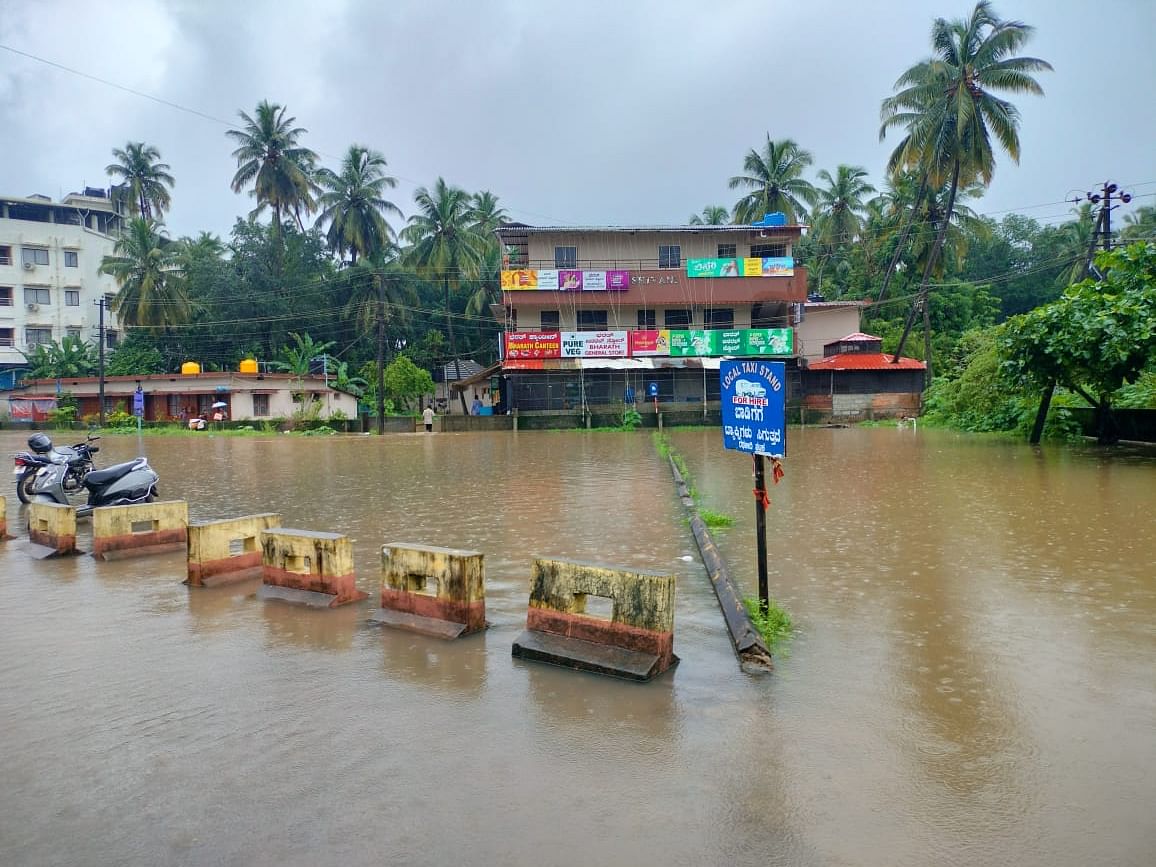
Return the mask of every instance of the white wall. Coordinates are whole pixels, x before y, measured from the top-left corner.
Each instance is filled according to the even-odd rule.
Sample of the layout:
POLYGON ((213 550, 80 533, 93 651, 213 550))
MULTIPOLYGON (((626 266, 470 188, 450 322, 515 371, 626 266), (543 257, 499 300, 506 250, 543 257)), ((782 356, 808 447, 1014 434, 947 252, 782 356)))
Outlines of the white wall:
MULTIPOLYGON (((11 265, 0 264, 0 287, 12 288, 12 306, 0 306, 0 329, 12 329, 15 346, 0 346, 0 364, 24 364, 24 359, 19 350, 29 350, 24 329, 29 326, 51 328, 53 340, 59 341, 66 335, 68 327, 79 327, 82 339, 94 344, 97 340, 98 310, 95 302, 102 295, 119 291, 112 276, 100 274, 98 270, 104 256, 113 254, 114 238, 78 226, 0 218, 0 247, 11 247, 11 265), (26 246, 48 248, 49 265, 37 265, 31 270, 23 269, 21 249, 26 246), (33 311, 27 309, 23 290, 27 287, 48 288, 51 303, 33 311), (80 306, 65 306, 65 292, 68 288, 80 291, 80 306), (78 267, 64 267, 65 250, 77 251, 78 267)), ((106 327, 117 328, 114 317, 106 313, 106 327)))

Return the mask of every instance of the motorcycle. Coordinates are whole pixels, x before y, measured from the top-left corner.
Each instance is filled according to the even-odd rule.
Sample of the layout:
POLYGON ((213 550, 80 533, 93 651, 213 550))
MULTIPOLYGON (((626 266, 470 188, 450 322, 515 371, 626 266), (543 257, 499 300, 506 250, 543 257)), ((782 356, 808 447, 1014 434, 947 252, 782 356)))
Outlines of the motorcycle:
MULTIPOLYGON (((77 517, 90 516, 94 508, 151 502, 156 499, 158 476, 143 456, 133 460, 112 466, 102 470, 93 470, 84 477, 81 484, 88 493, 88 503, 77 508, 77 517)), ((68 469, 67 464, 53 463, 39 468, 32 489, 32 501, 70 505, 65 485, 68 469)))
POLYGON ((64 464, 68 468, 61 485, 68 496, 78 496, 84 493, 83 480, 93 469, 93 454, 99 451, 99 447, 92 444, 101 437, 89 435, 85 442, 76 444, 72 447, 56 448, 49 437, 41 432, 29 437, 28 444, 31 451, 18 453, 14 457, 14 474, 17 478, 17 497, 24 504, 31 502, 32 490, 37 473, 41 468, 53 464, 64 464))

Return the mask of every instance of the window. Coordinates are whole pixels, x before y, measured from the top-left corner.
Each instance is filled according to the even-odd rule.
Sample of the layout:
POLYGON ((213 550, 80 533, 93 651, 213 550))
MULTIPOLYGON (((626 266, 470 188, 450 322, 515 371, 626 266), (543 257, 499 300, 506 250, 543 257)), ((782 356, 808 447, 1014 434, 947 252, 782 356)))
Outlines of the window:
POLYGON ((704 328, 709 329, 734 329, 734 308, 706 308, 704 311, 704 328))
POLYGON ((544 310, 541 312, 540 327, 544 330, 556 330, 560 328, 560 311, 548 311, 544 310))
POLYGON ((760 258, 769 257, 783 257, 787 255, 787 246, 784 244, 752 244, 751 249, 751 257, 756 257, 760 258))
POLYGON ((65 289, 65 306, 80 306, 80 289, 65 289))
POLYGON ((0 347, 13 347, 15 343, 14 333, 14 329, 10 328, 0 328, 0 347))
POLYGON ((12 265, 11 254, 11 246, 0 246, 0 265, 12 265))
POLYGON ((78 251, 70 250, 66 250, 64 253, 64 263, 65 267, 78 268, 78 251))
POLYGON ((681 265, 681 250, 680 245, 660 245, 658 249, 659 251, 659 269, 679 268, 681 265))
POLYGON ((9 307, 13 305, 13 291, 12 287, 0 287, 0 306, 4 306, 9 307))
POLYGON ((26 287, 24 290, 24 300, 26 304, 36 304, 49 305, 51 301, 50 289, 45 287, 26 287))
POLYGON ((688 309, 669 309, 664 312, 664 328, 689 328, 692 324, 692 311, 688 309))
POLYGON ((555 246, 555 268, 560 269, 575 269, 577 266, 577 250, 576 246, 555 246))
POLYGON ((22 249, 22 260, 25 265, 49 265, 49 254, 47 249, 43 248, 36 248, 26 247, 22 249))
POLYGON ((105 343, 107 348, 115 348, 118 343, 118 332, 110 329, 105 329, 105 343))
POLYGON ((606 310, 577 310, 577 331, 591 331, 606 330, 607 326, 608 318, 606 310))
POLYGON ((26 327, 25 332, 25 341, 28 347, 30 348, 43 344, 49 344, 53 342, 52 329, 49 327, 26 327))
POLYGON ((270 412, 269 407, 269 395, 265 394, 252 394, 253 406, 253 412, 254 416, 269 416, 270 412))
POLYGON ((637 323, 639 329, 652 330, 656 329, 656 311, 652 309, 639 309, 637 312, 637 323))
POLYGON ((737 244, 719 244, 717 247, 717 258, 736 258, 737 254, 737 244))
POLYGON ((70 326, 66 328, 66 336, 75 338, 79 340, 82 336, 82 331, 81 327, 75 326, 70 326))

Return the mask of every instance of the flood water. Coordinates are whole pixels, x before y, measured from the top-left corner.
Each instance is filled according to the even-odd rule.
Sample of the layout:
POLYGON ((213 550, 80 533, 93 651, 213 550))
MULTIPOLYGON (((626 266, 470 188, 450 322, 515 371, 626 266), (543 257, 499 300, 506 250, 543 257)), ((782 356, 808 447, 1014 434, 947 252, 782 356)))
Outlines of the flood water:
MULTIPOLYGON (((0 865, 434 865, 457 864, 1150 865, 1156 852, 1156 452, 1023 445, 932 431, 791 429, 785 480, 773 490, 769 522, 772 591, 793 613, 799 632, 772 677, 741 674, 667 470, 645 434, 535 432, 332 438, 104 438, 100 466, 144 452, 160 474, 162 497, 188 499, 195 520, 276 510, 289 526, 350 535, 366 603, 324 612, 254 599, 255 583, 212 589, 185 589, 183 554, 101 563, 87 557, 31 561, 19 539, 0 544, 0 865), (534 555, 554 555, 675 573, 679 582, 674 643, 682 664, 650 685, 632 684, 511 659, 510 648, 524 622, 530 563, 534 555), (389 540, 478 549, 486 553, 488 632, 449 643, 364 624, 377 588, 378 548, 389 540)), ((754 592, 751 459, 722 451, 718 431, 672 432, 706 505, 738 519, 715 538, 739 579, 754 592)), ((23 515, 7 480, 9 529, 23 536, 23 515)), ((26 434, 0 432, 0 456, 22 449, 26 434)))

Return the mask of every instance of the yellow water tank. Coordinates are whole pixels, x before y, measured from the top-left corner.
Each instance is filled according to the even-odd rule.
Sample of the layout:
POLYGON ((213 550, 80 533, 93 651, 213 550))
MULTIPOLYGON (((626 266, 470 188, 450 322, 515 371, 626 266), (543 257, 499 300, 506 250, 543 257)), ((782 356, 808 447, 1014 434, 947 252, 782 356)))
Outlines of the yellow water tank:
POLYGON ((255 359, 244 359, 240 361, 239 372, 245 374, 255 374, 259 372, 258 363, 255 359))
POLYGON ((201 371, 201 367, 198 362, 188 361, 181 365, 181 375, 198 375, 201 371))

